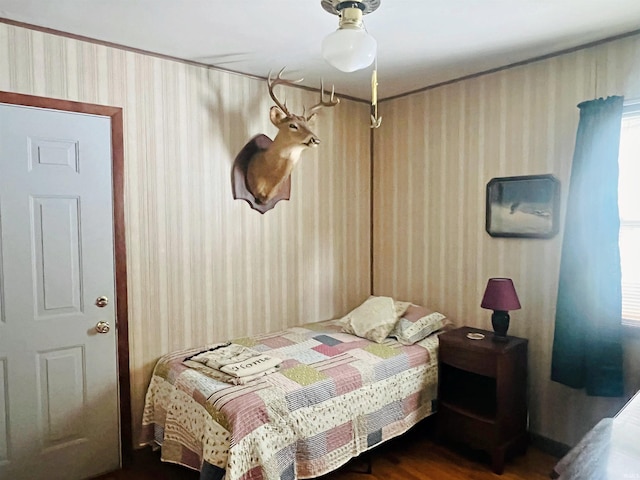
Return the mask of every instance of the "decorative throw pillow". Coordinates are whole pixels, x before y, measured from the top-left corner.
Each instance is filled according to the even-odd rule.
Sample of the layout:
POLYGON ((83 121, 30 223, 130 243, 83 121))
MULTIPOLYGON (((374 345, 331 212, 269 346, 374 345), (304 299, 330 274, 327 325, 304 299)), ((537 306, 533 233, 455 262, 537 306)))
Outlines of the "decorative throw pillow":
POLYGON ((412 304, 409 302, 394 300, 395 313, 397 318, 399 319, 407 310, 412 304))
POLYGON ((401 343, 405 345, 411 345, 425 338, 432 333, 443 328, 446 322, 446 318, 443 314, 428 309, 424 307, 411 304, 406 310, 397 323, 389 336, 396 338, 401 343))
POLYGON ((342 329, 345 332, 380 343, 386 338, 393 329, 398 319, 394 302, 392 298, 388 297, 384 297, 372 296, 341 319, 342 329))

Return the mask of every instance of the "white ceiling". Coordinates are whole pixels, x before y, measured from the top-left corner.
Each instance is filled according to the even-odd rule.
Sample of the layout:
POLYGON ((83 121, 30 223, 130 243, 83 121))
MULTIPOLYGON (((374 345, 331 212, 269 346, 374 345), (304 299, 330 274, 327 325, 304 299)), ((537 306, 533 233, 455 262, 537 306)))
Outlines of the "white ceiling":
MULTIPOLYGON (((324 10, 318 0, 0 0, 0 17, 147 51, 202 63, 261 77, 286 65, 288 78, 305 77, 303 84, 318 87, 321 76, 327 84, 334 83, 338 93, 369 100, 371 69, 348 74, 335 70, 322 59, 320 49, 321 39, 337 28, 338 19, 324 10)), ((379 9, 364 17, 366 28, 378 41, 378 66, 379 98, 385 98, 457 78, 563 50, 631 31, 640 28, 640 0, 382 0, 379 9)))

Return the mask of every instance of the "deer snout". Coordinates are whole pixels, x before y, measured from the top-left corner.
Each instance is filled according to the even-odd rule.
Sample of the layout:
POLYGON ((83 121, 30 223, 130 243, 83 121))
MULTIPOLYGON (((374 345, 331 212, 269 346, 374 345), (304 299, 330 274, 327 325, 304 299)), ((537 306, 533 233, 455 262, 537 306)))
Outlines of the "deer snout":
POLYGON ((319 145, 321 141, 320 140, 320 139, 314 136, 310 136, 312 137, 306 142, 307 147, 314 147, 319 145))

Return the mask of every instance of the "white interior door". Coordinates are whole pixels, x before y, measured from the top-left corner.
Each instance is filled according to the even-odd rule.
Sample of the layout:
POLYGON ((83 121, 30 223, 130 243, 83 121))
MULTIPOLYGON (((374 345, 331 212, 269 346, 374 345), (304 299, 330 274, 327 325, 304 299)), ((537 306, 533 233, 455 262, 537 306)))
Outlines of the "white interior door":
POLYGON ((118 396, 116 342, 110 119, 106 117, 0 104, 0 479, 78 480, 116 469, 120 464, 118 396), (97 322, 109 322, 109 332, 97 333, 97 322), (106 306, 98 307, 96 299, 104 296, 109 300, 106 306))

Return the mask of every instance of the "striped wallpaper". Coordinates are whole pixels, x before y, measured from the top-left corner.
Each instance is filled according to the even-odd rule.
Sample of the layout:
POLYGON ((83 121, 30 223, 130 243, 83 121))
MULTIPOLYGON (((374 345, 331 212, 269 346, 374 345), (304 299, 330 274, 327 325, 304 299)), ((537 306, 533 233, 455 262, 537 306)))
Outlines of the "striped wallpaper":
MULTIPOLYGON (((373 203, 374 292, 427 305, 444 313, 460 325, 465 324, 491 330, 490 312, 479 307, 488 277, 507 276, 514 280, 523 308, 512 313, 511 334, 529 338, 530 429, 534 432, 566 444, 573 444, 603 416, 614 414, 624 399, 587 398, 581 393, 549 381, 550 363, 562 233, 549 240, 492 238, 485 231, 485 187, 492 177, 551 173, 561 181, 563 215, 579 113, 576 105, 583 100, 616 94, 640 99, 640 35, 629 38, 454 83, 384 102, 380 105, 385 127, 375 132, 373 203)), ((629 395, 640 387, 640 342, 629 339, 626 350, 629 395)))
MULTIPOLYGON (((269 98, 264 81, 183 63, 71 39, 0 23, 0 90, 122 107, 124 112, 126 234, 133 425, 136 443, 146 387, 156 359, 171 350, 343 315, 369 295, 370 289, 370 140, 367 104, 343 100, 337 107, 319 112, 316 131, 323 142, 315 151, 306 151, 293 174, 291 198, 262 215, 232 197, 230 177, 232 161, 248 139, 261 132, 273 137, 276 129, 268 121, 269 98)), ((292 111, 318 102, 317 93, 280 86, 292 111)))
MULTIPOLYGON (((230 163, 247 140, 257 133, 275 134, 268 120, 269 102, 264 82, 229 73, 58 36, 0 23, 0 90, 123 107, 124 111, 126 226, 133 423, 136 440, 145 389, 156 358, 170 350, 344 314, 367 296, 373 279, 374 292, 435 307, 458 323, 490 328, 490 313, 478 307, 488 276, 512 276, 524 309, 512 313, 511 334, 529 338, 531 431, 571 445, 602 416, 615 413, 622 400, 592 399, 548 380, 562 230, 553 240, 492 239, 484 232, 484 198, 486 182, 499 176, 551 173, 561 180, 563 214, 580 101, 616 93, 640 99, 640 37, 636 36, 380 103, 383 126, 374 132, 374 161, 371 173, 367 104, 345 100, 336 108, 321 113, 316 131, 324 142, 316 151, 305 153, 293 175, 291 199, 262 216, 231 196, 230 163)), ((640 344, 631 338, 626 348, 630 389, 640 387, 640 344)), ((295 110, 316 102, 315 94, 301 89, 286 89, 288 104, 295 110)))

